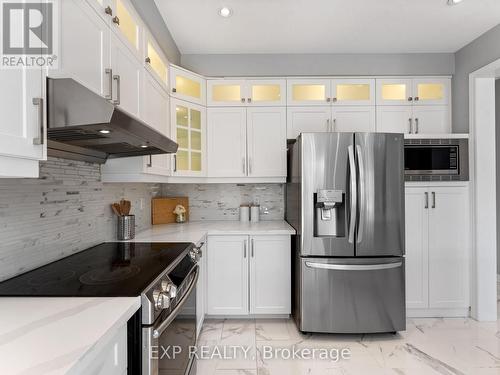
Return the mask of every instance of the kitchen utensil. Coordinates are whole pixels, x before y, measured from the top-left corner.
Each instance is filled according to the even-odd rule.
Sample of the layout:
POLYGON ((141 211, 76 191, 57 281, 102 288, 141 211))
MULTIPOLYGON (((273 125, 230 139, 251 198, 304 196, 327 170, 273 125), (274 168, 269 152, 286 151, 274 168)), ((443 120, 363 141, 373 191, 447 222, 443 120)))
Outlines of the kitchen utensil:
POLYGON ((129 240, 135 238, 135 215, 123 215, 118 217, 117 240, 129 240))
POLYGON ((114 213, 118 216, 122 216, 122 214, 120 206, 118 203, 113 203, 111 206, 114 213))

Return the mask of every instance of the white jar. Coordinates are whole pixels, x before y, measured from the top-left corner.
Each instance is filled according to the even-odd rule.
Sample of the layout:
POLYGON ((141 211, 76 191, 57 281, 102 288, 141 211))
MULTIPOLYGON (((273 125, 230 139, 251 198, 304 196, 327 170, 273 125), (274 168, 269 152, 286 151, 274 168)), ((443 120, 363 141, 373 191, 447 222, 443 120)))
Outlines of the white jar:
POLYGON ((251 218, 251 222, 259 222, 260 218, 260 206, 258 205, 254 205, 250 207, 251 215, 250 213, 251 218))
POLYGON ((250 218, 250 207, 247 205, 241 205, 239 210, 240 218, 240 222, 249 222, 250 218))

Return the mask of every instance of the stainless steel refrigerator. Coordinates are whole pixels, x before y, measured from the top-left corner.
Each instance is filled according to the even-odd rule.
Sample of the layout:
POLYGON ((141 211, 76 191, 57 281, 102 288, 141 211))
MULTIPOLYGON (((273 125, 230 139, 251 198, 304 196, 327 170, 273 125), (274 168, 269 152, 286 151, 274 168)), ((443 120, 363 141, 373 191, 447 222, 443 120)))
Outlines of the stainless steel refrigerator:
POLYGON ((300 330, 304 332, 351 333, 395 332, 405 330, 405 262, 404 161, 404 138, 401 134, 361 133, 302 133, 294 144, 289 147, 286 216, 287 220, 297 231, 294 243, 294 284, 293 315, 300 330))

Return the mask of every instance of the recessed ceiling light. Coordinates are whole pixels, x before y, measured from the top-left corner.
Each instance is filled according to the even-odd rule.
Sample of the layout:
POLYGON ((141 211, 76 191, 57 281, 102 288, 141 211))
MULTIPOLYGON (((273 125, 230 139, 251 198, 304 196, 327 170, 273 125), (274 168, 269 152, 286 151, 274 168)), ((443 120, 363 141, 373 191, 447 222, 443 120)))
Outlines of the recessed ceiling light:
POLYGON ((104 129, 98 131, 101 133, 104 134, 109 134, 110 132, 110 130, 104 129))
POLYGON ((463 1, 461 0, 448 0, 447 3, 447 4, 451 6, 454 5, 458 4, 463 1))
POLYGON ((223 8, 219 9, 219 15, 225 18, 227 18, 231 16, 233 12, 232 11, 230 8, 226 7, 221 7, 223 8))
POLYGON ((144 148, 148 148, 148 145, 142 145, 139 147, 144 148))

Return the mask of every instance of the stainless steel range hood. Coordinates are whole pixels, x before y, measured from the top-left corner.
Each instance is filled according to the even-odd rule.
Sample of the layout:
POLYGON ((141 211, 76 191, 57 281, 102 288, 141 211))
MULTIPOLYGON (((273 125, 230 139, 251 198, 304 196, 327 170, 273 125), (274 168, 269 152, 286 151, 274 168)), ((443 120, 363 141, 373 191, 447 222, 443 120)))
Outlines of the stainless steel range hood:
POLYGON ((148 125, 114 105, 106 99, 98 95, 72 79, 66 78, 47 78, 47 123, 48 155, 76 160, 83 160, 92 162, 103 163, 109 158, 113 158, 172 153, 177 151, 178 145, 173 141, 148 125))

